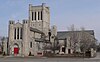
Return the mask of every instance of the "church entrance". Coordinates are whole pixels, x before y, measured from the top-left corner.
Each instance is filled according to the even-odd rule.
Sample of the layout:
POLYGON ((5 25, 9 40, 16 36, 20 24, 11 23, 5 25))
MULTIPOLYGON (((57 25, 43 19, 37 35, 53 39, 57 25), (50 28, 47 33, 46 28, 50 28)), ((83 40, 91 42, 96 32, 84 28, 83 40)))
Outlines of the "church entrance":
POLYGON ((69 48, 68 50, 68 54, 71 54, 71 50, 69 48))
POLYGON ((66 53, 65 52, 65 47, 62 47, 62 52, 66 53))
POLYGON ((17 55, 19 52, 19 48, 16 48, 15 46, 14 51, 14 55, 17 55))
POLYGON ((18 44, 15 44, 14 47, 14 55, 17 56, 15 55, 19 54, 19 49, 18 44))

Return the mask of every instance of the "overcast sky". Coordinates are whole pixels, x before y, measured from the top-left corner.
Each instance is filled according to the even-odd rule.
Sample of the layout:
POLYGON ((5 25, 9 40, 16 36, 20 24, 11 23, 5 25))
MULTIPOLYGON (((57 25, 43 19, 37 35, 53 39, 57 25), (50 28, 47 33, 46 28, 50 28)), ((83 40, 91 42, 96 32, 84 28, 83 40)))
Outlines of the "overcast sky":
POLYGON ((67 26, 68 27, 73 24, 75 25, 75 27, 79 29, 80 27, 84 27, 88 30, 89 29, 90 31, 90 29, 95 31, 96 38, 99 40, 100 40, 100 27, 99 29, 100 25, 100 0, 0 0, 0 36, 8 36, 8 23, 10 19, 12 19, 16 21, 17 22, 18 20, 22 21, 24 19, 28 19, 28 10, 29 4, 37 5, 41 5, 42 3, 46 3, 46 5, 50 7, 50 17, 51 25, 56 25, 58 29, 58 30, 62 31, 60 30, 67 30, 67 26))

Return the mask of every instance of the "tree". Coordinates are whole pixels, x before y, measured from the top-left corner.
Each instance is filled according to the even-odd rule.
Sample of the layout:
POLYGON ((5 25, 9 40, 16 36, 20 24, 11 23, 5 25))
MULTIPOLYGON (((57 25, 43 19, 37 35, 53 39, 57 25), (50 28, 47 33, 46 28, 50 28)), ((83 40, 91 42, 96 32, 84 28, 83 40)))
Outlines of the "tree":
POLYGON ((2 47, 1 45, 2 51, 3 54, 3 48, 4 50, 3 46, 4 48, 4 43, 5 37, 2 37, 1 42, 2 40, 2 47))
POLYGON ((80 52, 81 49, 82 52, 86 52, 85 51, 90 49, 91 48, 97 49, 96 48, 96 40, 94 36, 95 35, 92 35, 88 32, 86 31, 84 27, 81 27, 81 30, 79 31, 73 26, 75 25, 70 25, 72 26, 68 28, 69 30, 69 35, 70 39, 69 43, 70 41, 70 46, 74 51, 75 52, 80 52))
POLYGON ((96 41, 95 37, 87 32, 86 32, 84 27, 81 28, 80 38, 81 36, 80 41, 80 48, 82 52, 87 52, 85 51, 91 49, 89 48, 94 48, 95 50, 96 46, 96 41))
POLYGON ((100 52, 100 42, 97 46, 97 52, 100 52))
POLYGON ((73 24, 68 28, 69 32, 70 42, 69 40, 70 44, 69 42, 71 48, 75 51, 73 52, 76 52, 76 50, 78 43, 77 45, 78 41, 78 35, 77 30, 74 26, 74 24, 73 24))

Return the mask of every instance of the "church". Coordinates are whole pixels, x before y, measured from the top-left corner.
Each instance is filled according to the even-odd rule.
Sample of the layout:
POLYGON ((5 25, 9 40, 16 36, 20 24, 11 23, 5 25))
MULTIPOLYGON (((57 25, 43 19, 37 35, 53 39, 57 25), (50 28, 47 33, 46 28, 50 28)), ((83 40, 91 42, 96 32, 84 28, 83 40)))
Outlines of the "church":
MULTIPOLYGON (((49 48, 51 47, 56 50, 52 52, 55 52, 55 54, 73 54, 74 50, 72 47, 73 45, 73 43, 71 43, 71 38, 70 33, 73 33, 70 31, 71 32, 67 31, 58 31, 57 33, 57 28, 56 26, 52 26, 50 29, 50 10, 48 6, 47 7, 45 3, 42 3, 42 5, 33 6, 32 4, 29 4, 29 16, 28 20, 26 19, 22 20, 22 23, 18 21, 19 22, 15 22, 15 20, 9 20, 8 39, 8 47, 6 49, 8 50, 8 54, 14 56, 27 56, 31 55, 36 56, 43 56, 43 55, 47 48, 47 51, 53 51, 49 48), (55 49, 57 46, 58 44, 59 48, 57 49, 55 49)), ((95 42, 94 31, 92 30, 88 31, 86 31, 88 32, 84 34, 88 34, 88 37, 95 42)), ((77 47, 76 48, 77 51, 80 52, 81 52, 80 49, 80 39, 78 39, 77 47)), ((78 38, 81 36, 81 31, 77 31, 74 33, 78 33, 78 38)))
POLYGON ((41 42, 37 42, 40 40, 44 37, 46 37, 48 40, 48 33, 50 29, 50 12, 49 7, 46 6, 44 2, 42 5, 34 6, 31 5, 33 4, 29 4, 29 19, 27 20, 24 19, 21 24, 20 22, 15 23, 15 22, 14 20, 10 20, 9 23, 9 35, 8 33, 9 41, 9 48, 8 46, 9 50, 9 54, 11 55, 24 56, 29 56, 27 55, 31 54, 35 56, 38 54, 41 54, 42 56, 43 52, 43 48, 44 44, 41 40, 41 42))

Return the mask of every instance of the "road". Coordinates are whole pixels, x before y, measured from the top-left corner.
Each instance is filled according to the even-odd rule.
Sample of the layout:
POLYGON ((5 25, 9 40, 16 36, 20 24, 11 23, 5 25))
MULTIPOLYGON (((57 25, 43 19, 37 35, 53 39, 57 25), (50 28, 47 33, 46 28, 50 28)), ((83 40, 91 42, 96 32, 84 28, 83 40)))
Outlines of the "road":
POLYGON ((36 58, 30 57, 26 58, 22 58, 16 57, 18 58, 12 57, 8 57, 0 58, 0 62, 100 62, 100 53, 97 53, 97 57, 93 58, 44 58, 46 57, 42 58, 36 58))
POLYGON ((81 58, 0 58, 0 62, 100 62, 100 59, 93 59, 83 58, 85 59, 81 58))

